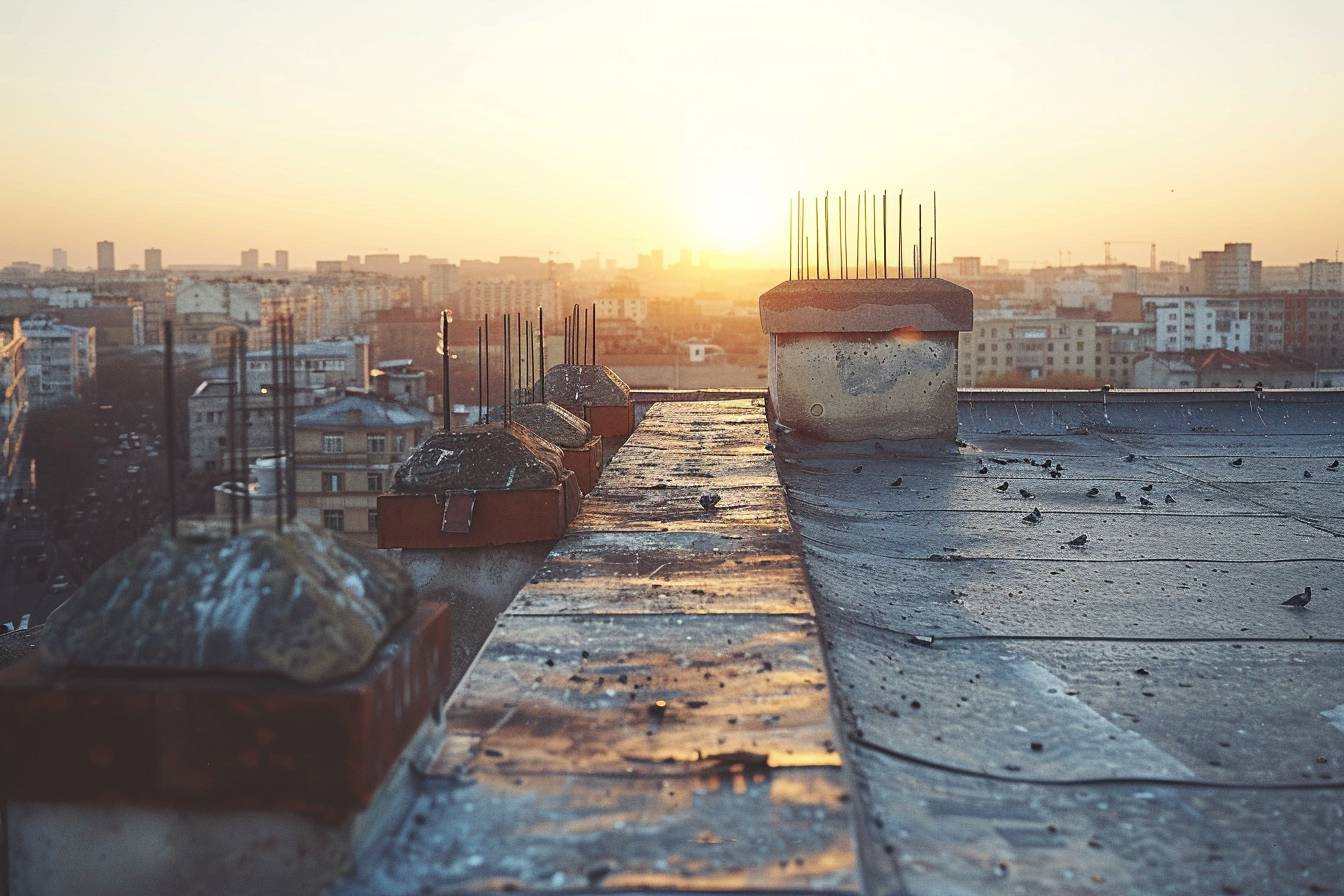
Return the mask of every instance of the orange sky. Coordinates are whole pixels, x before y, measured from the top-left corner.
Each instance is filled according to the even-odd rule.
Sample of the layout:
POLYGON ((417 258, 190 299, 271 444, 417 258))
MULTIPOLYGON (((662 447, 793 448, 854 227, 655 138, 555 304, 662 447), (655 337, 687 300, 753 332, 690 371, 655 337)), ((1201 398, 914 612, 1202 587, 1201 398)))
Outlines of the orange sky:
POLYGON ((137 262, 145 245, 163 248, 166 262, 236 262, 241 248, 289 248, 294 264, 383 249, 453 258, 521 254, 575 258, 603 254, 628 263, 649 246, 744 249, 784 267, 788 201, 794 190, 905 188, 909 199, 939 189, 941 257, 965 254, 1043 264, 1070 250, 1074 261, 1099 260, 1107 238, 1125 260, 1147 262, 1147 247, 1117 242, 1156 240, 1164 260, 1247 239, 1267 264, 1333 255, 1344 233, 1342 3, 1300 2, 1285 8, 1230 2, 1087 4, 966 2, 957 4, 726 2, 552 4, 527 0, 510 4, 275 4, 230 8, 168 3, 17 3, 0 26, 0 107, 7 133, 0 193, 0 260, 50 261, 50 247, 64 246, 76 268, 92 264, 95 240, 114 239, 121 264, 137 262))

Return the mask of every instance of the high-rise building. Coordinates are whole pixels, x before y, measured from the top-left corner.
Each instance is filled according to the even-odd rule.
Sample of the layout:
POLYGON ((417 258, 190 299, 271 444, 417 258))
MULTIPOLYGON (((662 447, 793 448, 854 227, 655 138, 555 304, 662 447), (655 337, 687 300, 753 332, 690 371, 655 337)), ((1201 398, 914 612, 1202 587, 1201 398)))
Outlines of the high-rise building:
POLYGON ((274 269, 278 272, 287 272, 289 269, 289 254, 287 250, 277 249, 274 254, 274 269))
POLYGON ((144 250, 144 270, 148 273, 161 273, 163 269, 162 262, 162 250, 155 248, 148 248, 144 250))
POLYGON ((1297 265, 1297 289, 1309 292, 1344 292, 1344 262, 1318 259, 1297 265))
POLYGON ((1261 262, 1251 259, 1251 243, 1227 243, 1222 251, 1208 250, 1201 252, 1200 258, 1191 258, 1188 287, 1191 293, 1214 294, 1243 293, 1258 292, 1262 288, 1261 277, 1261 262))
POLYGON ((256 271, 259 267, 259 251, 253 248, 241 251, 241 268, 246 271, 256 271))
POLYGON ((55 271, 64 271, 68 270, 68 255, 65 249, 59 248, 53 248, 52 253, 52 269, 55 271))
POLYGON ((97 270, 101 273, 107 273, 116 271, 115 260, 115 250, 113 241, 104 241, 97 242, 97 270))

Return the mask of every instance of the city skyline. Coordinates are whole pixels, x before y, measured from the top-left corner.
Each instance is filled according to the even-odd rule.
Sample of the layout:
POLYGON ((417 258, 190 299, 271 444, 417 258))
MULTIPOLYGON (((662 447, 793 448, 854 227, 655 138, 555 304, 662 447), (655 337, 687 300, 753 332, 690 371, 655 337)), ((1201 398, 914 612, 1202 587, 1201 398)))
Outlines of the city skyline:
MULTIPOLYGON (((225 263, 249 246, 286 246, 296 267, 389 245, 406 254, 603 256, 628 259, 654 245, 752 252, 766 265, 785 266, 788 200, 794 193, 903 187, 916 202, 938 188, 941 210, 940 257, 968 254, 1025 264, 1100 256, 1103 241, 1157 241, 1161 258, 1182 260, 1228 240, 1253 242, 1267 265, 1334 256, 1344 230, 1344 175, 1333 162, 1344 124, 1330 114, 1344 79, 1332 37, 1344 28, 1340 5, 1306 1, 1268 20, 1250 3, 1133 4, 1124 16, 1035 4, 1009 11, 983 2, 950 10, 858 2, 818 15, 808 5, 698 4, 638 12, 613 4, 450 10, 415 5, 371 32, 365 9, 294 6, 215 16, 204 10, 150 3, 111 8, 77 2, 15 9, 3 35, 4 112, 15 131, 43 137, 10 148, 0 260, 46 261, 53 246, 68 249, 72 267, 87 267, 97 239, 112 239, 130 253, 161 246, 168 263, 225 263), (120 48, 147 40, 156 53, 125 55, 120 48)), ((1136 261, 1145 250, 1130 247, 1115 254, 1136 261)))

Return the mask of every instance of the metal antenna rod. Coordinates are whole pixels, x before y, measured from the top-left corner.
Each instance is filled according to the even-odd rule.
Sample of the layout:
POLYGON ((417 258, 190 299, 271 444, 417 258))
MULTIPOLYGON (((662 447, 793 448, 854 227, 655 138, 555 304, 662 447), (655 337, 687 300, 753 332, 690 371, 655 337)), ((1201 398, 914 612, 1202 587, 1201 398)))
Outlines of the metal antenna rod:
POLYGON ((442 365, 443 391, 443 427, 445 432, 452 432, 452 420, 450 356, 449 335, 449 317, 448 312, 445 308, 441 313, 441 327, 443 358, 442 365))
POLYGON ((230 529, 231 535, 238 535, 239 511, 237 497, 237 446, 235 396, 237 381, 237 331, 230 333, 229 342, 229 376, 227 398, 227 439, 229 487, 230 529))
POLYGON ((594 302, 592 308, 592 363, 595 367, 597 363, 597 303, 594 302))
POLYGON ((490 381, 489 348, 490 343, 489 334, 489 316, 487 312, 484 316, 484 356, 483 360, 484 372, 484 421, 487 425, 490 421, 490 381))
POLYGON ((243 479, 243 523, 250 523, 252 514, 250 484, 249 433, 248 385, 247 372, 248 336, 245 327, 238 330, 239 342, 239 385, 241 424, 241 471, 243 479))
POLYGON ((283 454, 281 438, 281 411, 279 377, 280 365, 279 342, 279 321, 277 317, 271 321, 271 374, 269 387, 272 395, 272 440, 274 448, 274 485, 275 521, 277 535, 284 533, 284 513, 282 507, 283 496, 281 463, 283 454))
POLYGON ((922 220, 922 202, 918 206, 918 231, 919 261, 917 276, 924 277, 922 250, 923 252, 922 220))
POLYGON ((511 348, 510 333, 511 315, 505 313, 503 320, 502 350, 503 364, 503 372, 505 399, 503 411, 503 421, 507 425, 509 421, 509 415, 511 410, 510 391, 511 365, 510 352, 511 348))
POLYGON ((885 279, 889 277, 888 264, 888 246, 887 215, 888 207, 887 190, 884 189, 882 196, 882 248, 883 278, 885 279))
POLYGON ((872 242, 872 257, 873 277, 877 279, 878 262, 877 227, 878 229, 877 200, 877 196, 875 192, 871 198, 871 202, 872 212, 871 216, 872 242))
POLYGON ((170 531, 170 535, 175 538, 177 534, 177 512, 175 470, 176 440, 174 413, 173 324, 171 320, 163 321, 164 365, 163 373, 164 389, 164 434, 170 531))
POLYGON ((904 253, 903 230, 903 189, 898 192, 898 278, 904 279, 904 253))
POLYGON ((574 321, 573 341, 574 345, 574 349, 573 356, 575 364, 582 365, 583 361, 581 336, 582 334, 581 321, 582 317, 579 304, 575 303, 573 307, 574 321))
POLYGON ((285 366, 286 388, 286 440, 287 452, 286 475, 288 487, 287 507, 289 520, 294 520, 297 516, 297 499, 296 432, 295 418, 296 406, 296 378, 295 369, 296 363, 293 318, 292 312, 286 315, 285 322, 286 345, 288 360, 285 366))
POLYGON ((538 312, 538 336, 539 342, 538 346, 539 366, 540 375, 539 379, 540 385, 540 399, 544 404, 545 400, 545 377, 546 373, 545 360, 544 319, 544 309, 539 305, 538 312))
POLYGON ((520 311, 515 313, 515 338, 517 357, 515 361, 517 376, 514 388, 521 392, 525 377, 524 365, 526 354, 524 350, 523 334, 524 330, 521 313, 520 311))
POLYGON ((441 314, 441 325, 443 354, 442 371, 444 387, 443 400, 443 424, 445 432, 452 432, 451 373, 451 359, 449 325, 449 314, 447 309, 442 309, 441 314))
POLYGON ((478 326, 478 414, 477 423, 478 425, 482 422, 484 414, 484 400, 483 389, 484 373, 483 350, 483 337, 481 328, 478 326))
POLYGON ((933 269, 932 273, 935 279, 938 275, 937 213, 937 195, 936 190, 933 193, 933 246, 932 253, 933 269))
POLYGON ((589 321, 588 308, 582 309, 582 324, 580 348, 580 364, 585 366, 588 362, 588 357, 589 321))
POLYGON ((829 239, 830 238, 829 215, 829 191, 825 191, 825 228, 826 274, 827 279, 831 279, 831 255, 829 239))
POLYGON ((534 341, 532 320, 527 320, 526 325, 526 361, 528 392, 528 403, 534 402, 536 394, 536 379, 534 363, 534 341))

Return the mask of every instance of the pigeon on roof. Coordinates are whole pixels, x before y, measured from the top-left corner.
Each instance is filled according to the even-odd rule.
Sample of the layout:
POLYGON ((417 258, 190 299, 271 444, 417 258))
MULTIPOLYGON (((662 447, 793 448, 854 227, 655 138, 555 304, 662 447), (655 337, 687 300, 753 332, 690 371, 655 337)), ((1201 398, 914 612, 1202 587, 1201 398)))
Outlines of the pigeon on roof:
POLYGON ((1093 487, 1086 492, 1086 497, 1097 497, 1100 493, 1100 489, 1096 487, 1093 487))
POLYGON ((1007 481, 1003 481, 1000 486, 996 486, 995 489, 997 491, 1003 492, 1007 491, 1009 487, 1009 483, 1007 481))
POLYGON ((1140 487, 1140 490, 1146 492, 1151 492, 1154 488, 1153 484, 1150 483, 1140 487))
POLYGON ((1114 499, 1117 501, 1123 502, 1127 500, 1127 497, 1118 490, 1114 492, 1114 499))
POLYGON ((1238 467, 1242 466, 1243 462, 1242 458, 1238 457, 1230 462, 1230 466, 1238 467))
POLYGON ((1033 510, 1025 516, 1023 518, 1023 522, 1031 524, 1039 523, 1043 518, 1043 516, 1038 508, 1033 508, 1033 510))
POLYGON ((699 499, 701 506, 707 511, 712 510, 716 507, 720 500, 720 496, 716 493, 703 493, 699 499))
POLYGON ((1084 546, 1088 539, 1087 534, 1082 534, 1069 541, 1064 543, 1065 546, 1080 547, 1084 546))
POLYGON ((1177 504, 1176 500, 1169 494, 1165 496, 1164 503, 1169 504, 1177 504))
POLYGON ((1281 603, 1281 606, 1285 606, 1295 608, 1305 608, 1312 598, 1311 587, 1307 586, 1304 591, 1294 595, 1281 603))
POLYGON ((1155 506, 1154 503, 1144 496, 1140 496, 1139 501, 1140 505, 1146 507, 1150 507, 1155 506))
POLYGON ((1019 489, 1019 494, 1025 499, 1031 499, 1035 498, 1035 495, 1026 489, 1024 488, 1019 489))

